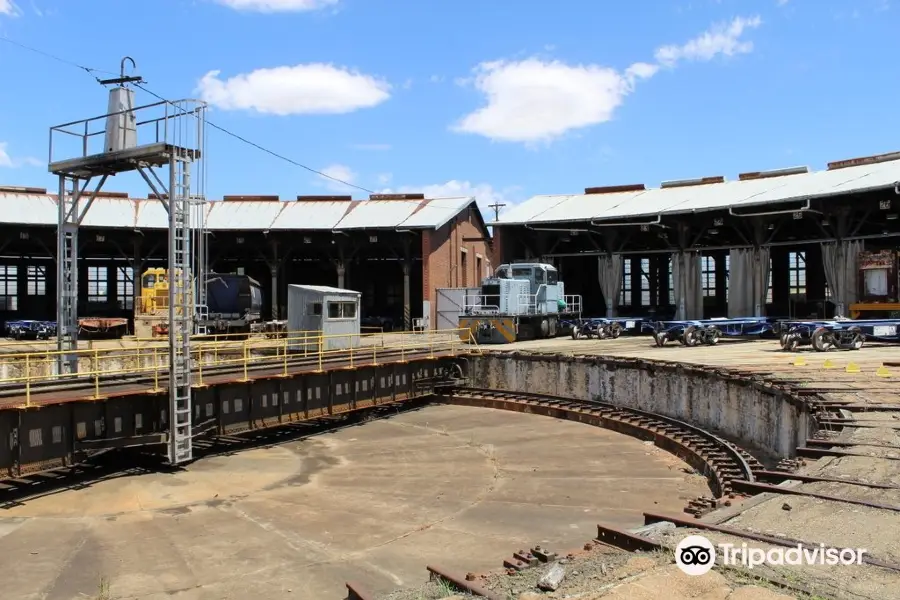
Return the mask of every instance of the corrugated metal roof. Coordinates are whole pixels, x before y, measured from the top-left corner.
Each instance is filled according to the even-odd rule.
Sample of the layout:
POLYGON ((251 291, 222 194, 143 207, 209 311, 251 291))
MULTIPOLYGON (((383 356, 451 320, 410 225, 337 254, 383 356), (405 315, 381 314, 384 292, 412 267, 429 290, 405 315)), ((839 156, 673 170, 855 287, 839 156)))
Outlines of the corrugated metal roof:
POLYGON ((353 207, 334 228, 339 230, 388 228, 395 229, 410 217, 423 201, 419 200, 370 200, 355 202, 353 207))
MULTIPOLYGON (((121 227, 134 227, 137 219, 137 202, 128 199, 110 198, 96 198, 89 208, 82 222, 83 226, 112 228, 121 227)), ((85 204, 84 200, 79 203, 82 208, 85 204)), ((57 219, 53 218, 54 225, 57 219)), ((54 196, 53 201, 56 204, 54 196)))
MULTIPOLYGON (((207 227, 211 230, 304 230, 308 231, 389 228, 438 228, 475 201, 474 197, 403 201, 399 200, 382 201, 374 200, 352 201, 211 201, 207 210, 207 227)), ((124 227, 142 229, 166 229, 169 216, 161 201, 152 199, 95 198, 85 217, 82 225, 96 227, 124 227)), ((0 223, 55 226, 58 218, 56 195, 1 192, 0 197, 0 223)))
POLYGON ((350 208, 352 203, 347 201, 295 201, 285 203, 286 207, 272 223, 271 229, 286 230, 333 230, 350 208))
POLYGON ((299 288, 305 290, 325 294, 361 295, 361 292, 353 290, 328 286, 299 284, 289 284, 289 287, 299 288))
POLYGON ((826 171, 815 171, 803 174, 684 187, 650 189, 642 192, 546 196, 537 196, 515 207, 501 217, 497 224, 534 224, 572 221, 613 220, 631 217, 706 211, 826 197, 839 194, 892 187, 900 178, 900 161, 890 161, 826 171))
POLYGON ((269 230, 273 223, 286 207, 287 202, 261 201, 216 201, 209 203, 206 220, 207 227, 211 230, 269 230))
POLYGON ((471 197, 430 199, 421 204, 421 207, 400 224, 403 228, 439 228, 445 224, 469 206, 475 202, 475 198, 471 197))
POLYGON ((2 193, 0 203, 0 220, 5 223, 35 225, 56 224, 58 219, 58 209, 55 196, 28 194, 2 193))

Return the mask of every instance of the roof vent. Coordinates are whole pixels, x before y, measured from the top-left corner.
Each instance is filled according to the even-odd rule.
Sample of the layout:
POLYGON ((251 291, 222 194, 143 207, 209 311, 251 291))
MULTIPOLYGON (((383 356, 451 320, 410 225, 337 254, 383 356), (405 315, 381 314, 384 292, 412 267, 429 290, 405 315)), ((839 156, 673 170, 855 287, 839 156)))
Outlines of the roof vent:
POLYGON ((0 192, 5 193, 32 194, 47 194, 47 188, 20 187, 22 186, 0 186, 0 192))
POLYGON ((872 164, 896 160, 900 159, 900 152, 892 152, 894 153, 889 153, 836 161, 828 163, 827 168, 829 170, 872 164))
POLYGON ((424 200, 425 196, 424 193, 409 193, 407 194, 370 194, 369 199, 372 200, 424 200))
POLYGON ((696 186, 710 184, 725 183, 725 176, 710 176, 696 179, 664 181, 661 185, 662 189, 682 187, 696 186))
POLYGON ((295 198, 299 201, 312 201, 331 202, 338 201, 343 202, 352 200, 352 196, 348 195, 299 195, 295 198))
POLYGON ((809 173, 809 168, 805 166, 797 166, 799 167, 794 167, 779 169, 765 171, 749 172, 739 174, 739 180, 742 181, 769 178, 784 176, 809 173))
POLYGON ((279 196, 265 195, 235 195, 229 196, 223 196, 223 201, 251 201, 256 202, 260 201, 271 202, 276 202, 280 201, 279 196))
POLYGON ((631 185, 607 186, 585 188, 584 195, 593 194, 599 194, 616 193, 638 191, 645 191, 645 184, 629 184, 631 185))

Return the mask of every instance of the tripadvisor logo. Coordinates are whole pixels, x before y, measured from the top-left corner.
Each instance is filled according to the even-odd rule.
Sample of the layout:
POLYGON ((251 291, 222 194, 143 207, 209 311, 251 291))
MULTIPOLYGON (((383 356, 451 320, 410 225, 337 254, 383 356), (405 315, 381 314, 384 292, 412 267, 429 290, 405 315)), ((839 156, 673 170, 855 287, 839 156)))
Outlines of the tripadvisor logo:
POLYGON ((867 549, 837 548, 829 548, 822 544, 815 546, 805 546, 798 544, 794 547, 769 549, 753 548, 744 543, 739 546, 728 543, 718 544, 718 550, 705 536, 693 535, 681 540, 675 550, 675 561, 681 571, 692 576, 702 575, 710 571, 715 564, 717 554, 721 555, 721 564, 728 566, 744 566, 751 569, 759 565, 789 566, 804 565, 828 565, 828 566, 861 564, 867 549))

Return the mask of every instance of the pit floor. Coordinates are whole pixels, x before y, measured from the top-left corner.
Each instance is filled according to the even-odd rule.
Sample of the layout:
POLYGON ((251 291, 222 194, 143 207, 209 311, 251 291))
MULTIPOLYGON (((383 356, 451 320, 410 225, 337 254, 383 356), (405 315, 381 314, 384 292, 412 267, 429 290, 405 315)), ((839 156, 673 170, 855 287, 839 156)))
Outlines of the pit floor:
MULTIPOLYGON (((805 460, 800 474, 900 486, 900 412, 894 409, 900 402, 900 345, 867 344, 859 351, 816 352, 808 346, 789 353, 782 350, 777 340, 721 341, 717 346, 684 347, 677 343, 658 348, 648 336, 627 337, 611 340, 573 340, 569 338, 530 341, 495 347, 491 351, 541 352, 568 355, 605 355, 694 364, 751 373, 796 389, 817 389, 820 401, 866 405, 866 411, 853 411, 859 427, 847 425, 834 440, 850 444, 837 449, 859 455, 805 460), (879 405, 890 405, 894 410, 879 409, 879 405)), ((892 506, 894 511, 835 501, 768 493, 759 495, 742 505, 712 513, 705 520, 778 537, 785 537, 842 548, 866 548, 869 556, 900 566, 900 489, 885 490, 839 483, 813 483, 791 486, 802 491, 892 506)), ((839 571, 826 572, 803 565, 778 575, 822 593, 822 597, 900 599, 900 573, 872 567, 844 567, 839 571)))
POLYGON ((642 525, 641 511, 679 512, 688 499, 710 494, 704 478, 687 473, 685 464, 651 445, 595 427, 533 415, 455 406, 430 407, 279 445, 202 459, 176 474, 151 473, 103 480, 86 487, 36 498, 0 513, 0 570, 4 571, 2 597, 24 600, 66 600, 98 597, 101 578, 109 583, 109 597, 154 600, 285 598, 320 600, 345 598, 344 581, 356 580, 376 594, 425 581, 427 562, 462 572, 496 569, 515 550, 537 544, 567 552, 596 535, 596 522, 612 523, 624 528, 642 525))

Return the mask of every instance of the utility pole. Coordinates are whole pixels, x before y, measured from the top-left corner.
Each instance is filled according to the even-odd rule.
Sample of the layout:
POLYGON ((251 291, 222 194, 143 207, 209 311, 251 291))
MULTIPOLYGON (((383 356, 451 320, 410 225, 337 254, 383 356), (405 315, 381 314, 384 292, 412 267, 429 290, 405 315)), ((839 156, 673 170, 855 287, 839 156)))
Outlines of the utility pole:
POLYGON ((494 209, 495 214, 495 218, 494 220, 495 222, 499 220, 499 212, 500 208, 504 207, 507 205, 504 203, 500 203, 499 201, 487 206, 490 208, 494 209))

